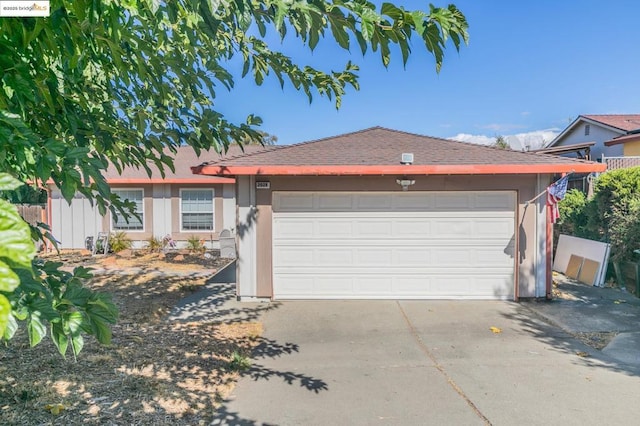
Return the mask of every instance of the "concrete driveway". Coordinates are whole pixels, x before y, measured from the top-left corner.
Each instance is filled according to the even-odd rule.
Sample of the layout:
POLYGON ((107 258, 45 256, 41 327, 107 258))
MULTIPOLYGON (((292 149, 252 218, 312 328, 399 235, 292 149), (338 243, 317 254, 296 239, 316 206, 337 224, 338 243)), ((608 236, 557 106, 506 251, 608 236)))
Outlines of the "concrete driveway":
POLYGON ((340 425, 412 424, 495 425, 531 424, 552 425, 619 424, 636 422, 640 413, 640 372, 580 343, 559 329, 537 319, 526 306, 508 302, 463 301, 314 301, 310 302, 284 302, 264 314, 265 335, 255 354, 253 368, 244 375, 228 401, 222 406, 217 424, 340 425), (500 333, 491 332, 490 327, 502 329, 500 333))

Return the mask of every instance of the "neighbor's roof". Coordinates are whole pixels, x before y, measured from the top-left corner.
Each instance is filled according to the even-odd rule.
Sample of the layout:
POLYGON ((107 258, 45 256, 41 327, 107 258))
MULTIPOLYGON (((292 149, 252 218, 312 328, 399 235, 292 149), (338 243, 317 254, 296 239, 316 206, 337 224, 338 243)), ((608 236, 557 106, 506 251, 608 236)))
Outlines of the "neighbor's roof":
POLYGON ((553 147, 558 143, 577 126, 582 122, 585 122, 589 124, 600 125, 623 135, 630 131, 640 129, 640 114, 592 114, 588 115, 580 115, 568 126, 557 135, 546 147, 553 147))
POLYGON ((249 175, 351 175, 408 174, 512 174, 604 171, 606 166, 598 163, 544 154, 506 150, 492 147, 425 136, 378 127, 294 145, 280 146, 274 149, 211 161, 191 168, 197 174, 224 176, 249 175), (414 153, 413 165, 400 164, 401 153, 414 153))
POLYGON ((555 154, 559 154, 577 152, 590 148, 595 145, 595 142, 585 142, 581 143, 556 147, 550 147, 533 150, 532 152, 538 153, 555 154))
POLYGON ((586 118, 602 124, 622 130, 626 131, 626 132, 638 129, 640 129, 640 114, 611 114, 607 115, 582 115, 586 118))
POLYGON ((182 146, 177 148, 177 152, 174 154, 169 151, 165 153, 173 157, 175 172, 172 171, 166 166, 164 179, 154 163, 150 163, 150 167, 152 171, 151 179, 144 168, 126 167, 120 175, 113 165, 109 166, 104 176, 110 184, 139 184, 162 183, 189 183, 193 184, 230 183, 234 183, 235 179, 227 177, 217 177, 195 176, 190 169, 194 165, 213 158, 221 159, 234 157, 243 154, 253 153, 258 151, 274 148, 271 146, 265 147, 258 145, 246 145, 243 152, 241 147, 236 145, 230 145, 226 154, 218 153, 213 149, 206 151, 202 151, 198 157, 193 148, 189 146, 182 146))

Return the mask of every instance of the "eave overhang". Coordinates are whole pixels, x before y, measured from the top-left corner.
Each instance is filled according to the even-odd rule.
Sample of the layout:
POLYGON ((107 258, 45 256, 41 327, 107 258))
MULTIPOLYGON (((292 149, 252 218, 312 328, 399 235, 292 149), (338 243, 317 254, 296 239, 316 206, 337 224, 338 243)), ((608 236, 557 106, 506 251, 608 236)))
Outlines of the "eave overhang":
POLYGON ((193 174, 219 176, 259 175, 287 176, 302 175, 334 176, 373 175, 454 175, 539 174, 567 173, 572 172, 579 173, 602 172, 606 171, 606 165, 599 163, 561 163, 557 164, 474 164, 448 165, 331 165, 276 165, 248 166, 201 165, 191 167, 193 174))

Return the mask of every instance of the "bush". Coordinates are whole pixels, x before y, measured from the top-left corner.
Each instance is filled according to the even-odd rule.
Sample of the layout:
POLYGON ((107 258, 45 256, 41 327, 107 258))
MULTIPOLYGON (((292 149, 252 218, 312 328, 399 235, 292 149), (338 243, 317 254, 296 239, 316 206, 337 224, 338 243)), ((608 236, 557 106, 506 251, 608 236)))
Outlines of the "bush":
POLYGON ((111 233, 109 237, 109 246, 111 250, 115 253, 117 253, 126 249, 130 249, 132 246, 132 242, 125 232, 119 231, 120 232, 111 233))
POLYGON ((152 236, 147 240, 147 244, 146 248, 152 252, 158 252, 162 250, 164 245, 162 239, 160 239, 154 236, 152 236))
POLYGON ((585 238, 590 238, 591 236, 587 228, 588 222, 588 218, 586 210, 587 203, 587 199, 584 193, 576 189, 572 189, 567 192, 565 197, 559 204, 560 217, 557 228, 558 232, 564 234, 585 238))
POLYGON ((609 219, 610 227, 608 231, 611 248, 612 260, 617 261, 631 260, 634 254, 633 251, 640 248, 640 194, 634 194, 612 206, 609 219))
POLYGON ((197 253, 204 253, 205 251, 204 241, 197 237, 192 235, 188 237, 187 242, 187 249, 192 252, 197 253))
POLYGON ((634 167, 623 169, 614 170, 601 174, 595 183, 594 196, 587 207, 588 223, 589 231, 600 240, 605 241, 610 241, 609 231, 615 226, 614 222, 620 219, 620 213, 629 208, 630 199, 640 194, 640 167, 634 167), (622 211, 618 211, 618 215, 614 219, 614 209, 622 209, 622 211))
POLYGON ((640 167, 614 170, 601 174, 594 183, 594 196, 588 200, 581 192, 574 190, 568 191, 565 197, 559 204, 561 218, 557 228, 560 233, 611 243, 611 260, 620 261, 633 259, 633 251, 640 248, 640 167))

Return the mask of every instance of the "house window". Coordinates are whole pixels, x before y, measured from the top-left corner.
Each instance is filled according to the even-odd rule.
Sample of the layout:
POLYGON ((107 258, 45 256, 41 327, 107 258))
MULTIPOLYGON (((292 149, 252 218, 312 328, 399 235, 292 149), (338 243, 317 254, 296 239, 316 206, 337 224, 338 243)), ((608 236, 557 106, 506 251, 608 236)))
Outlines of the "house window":
POLYGON ((181 203, 181 230, 186 231, 210 231, 214 229, 214 193, 213 189, 183 189, 180 191, 181 203))
POLYGON ((143 224, 144 216, 143 204, 144 192, 142 189, 115 189, 111 192, 117 195, 123 200, 132 202, 136 205, 134 210, 139 216, 139 218, 132 215, 129 215, 128 221, 120 212, 112 213, 112 230, 133 231, 142 231, 144 228, 143 224))
POLYGON ((584 131, 585 136, 588 136, 590 133, 590 126, 591 125, 587 124, 585 126, 585 133, 584 131))

